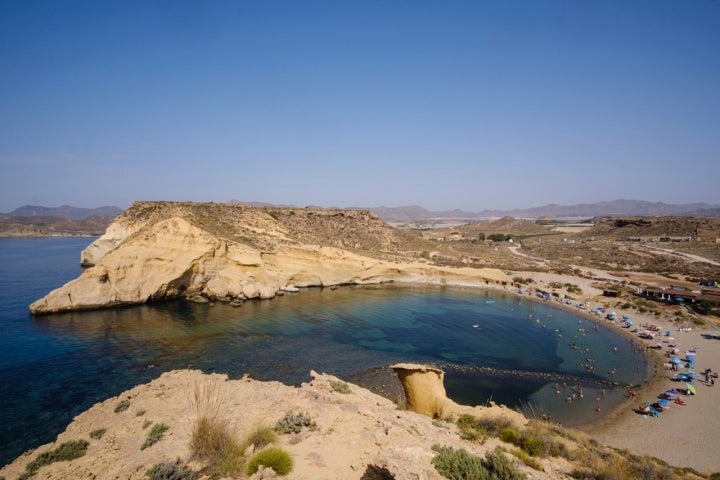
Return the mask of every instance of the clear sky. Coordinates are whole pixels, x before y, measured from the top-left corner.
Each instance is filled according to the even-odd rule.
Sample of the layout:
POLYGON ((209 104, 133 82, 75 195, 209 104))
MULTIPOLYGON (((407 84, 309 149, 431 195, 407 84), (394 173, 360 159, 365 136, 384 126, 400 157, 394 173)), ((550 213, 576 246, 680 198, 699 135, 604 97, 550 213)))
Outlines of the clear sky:
POLYGON ((9 211, 23 204, 127 207, 135 200, 255 201, 304 205, 364 207, 418 205, 434 210, 461 208, 473 211, 595 202, 620 198, 675 203, 704 202, 720 205, 720 0, 480 1, 369 0, 365 1, 0 0, 0 211, 9 211))

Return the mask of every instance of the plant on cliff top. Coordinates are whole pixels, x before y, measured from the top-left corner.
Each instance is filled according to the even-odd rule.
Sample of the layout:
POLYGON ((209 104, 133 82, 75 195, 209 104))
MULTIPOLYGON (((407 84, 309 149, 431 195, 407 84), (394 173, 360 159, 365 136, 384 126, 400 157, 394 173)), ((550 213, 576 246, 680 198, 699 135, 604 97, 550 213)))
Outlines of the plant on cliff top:
POLYGON ((82 439, 65 442, 53 450, 47 451, 37 456, 34 460, 27 464, 25 472, 19 478, 19 480, 26 480, 36 473, 40 467, 59 461, 67 461, 82 457, 86 454, 87 448, 90 443, 82 439))
POLYGON ((293 459, 286 451, 276 447, 269 447, 254 454, 248 461, 247 472, 248 476, 255 474, 261 465, 273 469, 275 473, 281 476, 285 476, 291 472, 293 467, 293 459))
POLYGON ((277 422, 275 429, 279 432, 284 434, 295 433, 301 433, 303 426, 313 430, 316 428, 316 423, 308 414, 301 412, 296 414, 291 412, 287 412, 284 417, 277 422))
POLYGON ((183 464, 179 458, 172 462, 158 463, 146 471, 146 478, 150 480, 195 480, 198 478, 198 474, 183 464))
POLYGON ((276 441, 276 432, 273 428, 257 426, 249 433, 243 442, 243 452, 248 446, 253 446, 257 450, 273 443, 276 441))
POLYGON ((336 392, 343 394, 347 394, 351 393, 351 390, 349 386, 346 382, 335 380, 331 380, 330 383, 331 388, 336 392))
POLYGON ((242 454, 243 449, 234 436, 227 422, 221 418, 222 402, 219 395, 218 383, 206 383, 201 386, 196 384, 192 402, 196 410, 196 416, 192 429, 190 447, 194 457, 207 462, 207 469, 213 477, 234 475, 242 469, 244 461, 242 454))
POLYGON ((124 411, 128 409, 130 405, 130 401, 128 399, 124 399, 117 404, 114 410, 115 413, 119 413, 124 411))
POLYGON ((169 428, 168 426, 163 423, 157 423, 159 424, 154 424, 140 448, 142 450, 143 450, 153 445, 159 441, 163 438, 164 434, 169 428))
POLYGON ((95 439, 101 439, 104 434, 106 433, 106 429, 105 428, 101 428, 91 431, 89 434, 90 438, 95 439))
POLYGON ((438 472, 443 476, 451 480, 524 480, 528 477, 516 467, 514 462, 498 449, 487 453, 484 459, 471 454, 463 449, 456 450, 451 447, 444 447, 437 445, 433 445, 432 449, 438 453, 432 462, 438 472))
POLYGON ((462 414, 456 422, 462 438, 467 440, 483 442, 486 436, 498 436, 501 431, 511 426, 512 422, 509 418, 502 416, 494 418, 478 418, 472 415, 466 414, 462 414))

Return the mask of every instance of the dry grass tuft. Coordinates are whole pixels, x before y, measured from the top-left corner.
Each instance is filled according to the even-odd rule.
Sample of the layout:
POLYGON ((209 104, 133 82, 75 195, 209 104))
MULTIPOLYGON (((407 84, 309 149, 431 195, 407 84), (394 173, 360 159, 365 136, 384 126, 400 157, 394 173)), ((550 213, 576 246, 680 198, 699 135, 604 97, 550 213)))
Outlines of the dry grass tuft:
POLYGON ((201 385, 195 385, 194 396, 191 401, 196 411, 196 418, 192 429, 190 447, 194 457, 207 463, 207 471, 213 477, 233 475, 243 470, 244 462, 241 446, 235 437, 228 424, 222 416, 223 403, 219 393, 219 387, 217 383, 205 382, 201 385))

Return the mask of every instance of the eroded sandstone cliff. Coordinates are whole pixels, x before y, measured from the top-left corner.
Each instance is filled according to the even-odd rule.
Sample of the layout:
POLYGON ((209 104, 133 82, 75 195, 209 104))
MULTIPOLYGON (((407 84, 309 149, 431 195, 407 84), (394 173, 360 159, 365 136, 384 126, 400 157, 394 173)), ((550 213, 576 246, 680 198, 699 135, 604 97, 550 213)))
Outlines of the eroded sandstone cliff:
POLYGON ((429 247, 423 240, 391 227, 368 211, 303 208, 254 207, 243 205, 167 202, 138 202, 117 217, 104 234, 82 252, 81 262, 85 269, 79 277, 32 304, 29 309, 35 314, 136 304, 176 297, 234 302, 257 298, 271 298, 283 290, 294 290, 299 287, 379 283, 392 281, 465 285, 495 284, 507 281, 506 275, 495 269, 436 267, 422 259, 422 252, 429 247))

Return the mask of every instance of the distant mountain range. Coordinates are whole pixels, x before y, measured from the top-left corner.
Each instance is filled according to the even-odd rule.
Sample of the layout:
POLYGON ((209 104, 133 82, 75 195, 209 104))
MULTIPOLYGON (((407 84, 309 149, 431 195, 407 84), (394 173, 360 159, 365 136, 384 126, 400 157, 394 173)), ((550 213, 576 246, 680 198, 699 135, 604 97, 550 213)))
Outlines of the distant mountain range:
MULTIPOLYGON (((352 207, 348 209, 357 209, 370 210, 387 222, 411 222, 441 220, 475 221, 505 217, 536 219, 545 217, 555 219, 590 218, 600 216, 687 216, 705 218, 720 218, 720 205, 712 205, 704 203, 674 204, 636 200, 619 199, 612 201, 607 201, 589 204, 564 205, 550 204, 543 206, 523 209, 501 210, 483 210, 479 212, 472 212, 458 209, 439 211, 431 211, 419 206, 383 207, 352 207)), ((105 206, 91 209, 68 206, 50 207, 27 205, 0 215, 14 217, 53 216, 68 219, 83 219, 93 216, 103 216, 114 217, 124 210, 114 206, 105 206)), ((256 202, 242 202, 235 199, 227 203, 241 203, 257 206, 280 206, 275 204, 256 202)))
POLYGON ((653 202, 618 199, 619 200, 601 202, 590 204, 562 205, 554 204, 524 209, 502 210, 485 210, 478 212, 471 212, 462 210, 438 211, 431 211, 419 206, 395 207, 379 207, 369 209, 385 220, 392 222, 406 222, 436 220, 468 220, 472 221, 510 216, 516 218, 530 218, 534 219, 545 217, 557 219, 568 218, 590 218, 600 216, 688 216, 710 218, 720 218, 720 205, 712 205, 704 203, 679 204, 667 204, 660 202, 653 202))
POLYGON ((1 216, 21 217, 44 216, 54 216, 69 219, 84 219, 91 216, 107 216, 114 217, 124 210, 114 206, 105 206, 91 209, 74 207, 65 205, 58 207, 49 207, 29 205, 24 205, 8 213, 0 213, 1 216))

